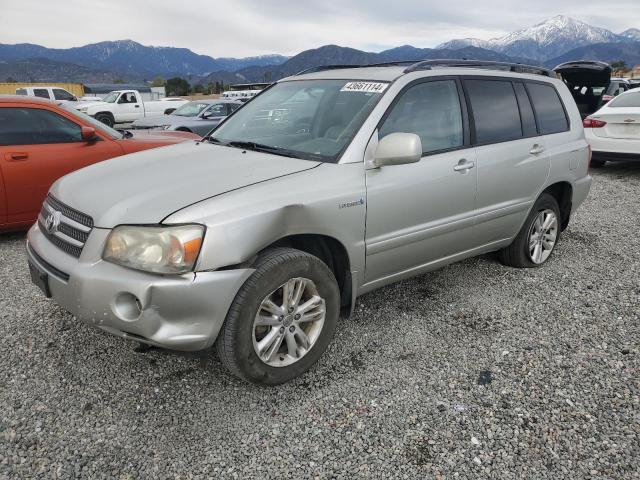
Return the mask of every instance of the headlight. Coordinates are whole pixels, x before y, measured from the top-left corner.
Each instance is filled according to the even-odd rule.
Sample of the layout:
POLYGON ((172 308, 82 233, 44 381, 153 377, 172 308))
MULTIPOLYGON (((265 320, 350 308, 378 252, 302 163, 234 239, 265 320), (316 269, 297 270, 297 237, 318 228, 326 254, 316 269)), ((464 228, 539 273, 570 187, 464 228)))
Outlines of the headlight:
POLYGON ((88 111, 88 107, 79 107, 81 108, 77 108, 77 110, 83 113, 86 113, 88 111))
POLYGON ((124 226, 116 227, 110 234, 105 245, 103 256, 104 260, 134 269, 155 273, 168 274, 180 274, 192 271, 199 254, 205 231, 205 227, 201 225, 185 225, 181 226, 124 226))

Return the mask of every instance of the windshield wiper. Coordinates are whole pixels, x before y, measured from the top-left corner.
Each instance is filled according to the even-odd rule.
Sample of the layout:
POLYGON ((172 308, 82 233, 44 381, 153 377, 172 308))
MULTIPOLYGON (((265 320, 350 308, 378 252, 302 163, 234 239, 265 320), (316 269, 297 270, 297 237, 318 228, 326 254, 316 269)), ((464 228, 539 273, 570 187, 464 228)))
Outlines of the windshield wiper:
POLYGON ((211 143, 222 145, 228 145, 227 143, 220 140, 214 137, 210 136, 206 136, 201 140, 205 140, 211 143))
POLYGON ((317 154, 297 152, 279 147, 259 143, 250 141, 233 141, 225 142, 212 136, 207 136, 202 139, 211 143, 247 150, 268 153, 281 156, 306 160, 322 161, 321 155, 317 154))
POLYGON ((250 141, 231 141, 226 144, 229 146, 249 150, 268 153, 294 158, 300 158, 292 152, 286 149, 281 148, 276 146, 272 146, 258 143, 250 141))

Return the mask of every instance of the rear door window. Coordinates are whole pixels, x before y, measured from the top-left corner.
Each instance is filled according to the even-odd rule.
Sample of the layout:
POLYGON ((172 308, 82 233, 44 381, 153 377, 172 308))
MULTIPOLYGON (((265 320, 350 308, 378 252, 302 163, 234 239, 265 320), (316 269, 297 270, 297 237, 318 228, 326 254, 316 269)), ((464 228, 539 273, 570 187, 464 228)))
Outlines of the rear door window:
POLYGON ((403 93, 388 115, 379 131, 380 140, 387 135, 400 132, 417 134, 421 138, 423 153, 427 153, 461 147, 464 141, 461 105, 456 82, 452 80, 440 80, 420 83, 410 88, 403 93))
POLYGON ((480 80, 473 79, 463 81, 470 100, 476 143, 485 144, 503 142, 522 138, 523 134, 516 95, 511 81, 497 80, 480 80))
POLYGON ((82 142, 80 126, 57 114, 47 110, 31 108, 0 108, 0 145, 25 145, 82 142))
POLYGON ((569 130, 569 123, 561 100, 554 86, 535 83, 528 83, 527 87, 538 122, 540 133, 544 135, 563 132, 569 130))
POLYGON ((42 98, 50 99, 49 93, 47 89, 42 89, 36 88, 32 91, 34 92, 34 96, 42 98))

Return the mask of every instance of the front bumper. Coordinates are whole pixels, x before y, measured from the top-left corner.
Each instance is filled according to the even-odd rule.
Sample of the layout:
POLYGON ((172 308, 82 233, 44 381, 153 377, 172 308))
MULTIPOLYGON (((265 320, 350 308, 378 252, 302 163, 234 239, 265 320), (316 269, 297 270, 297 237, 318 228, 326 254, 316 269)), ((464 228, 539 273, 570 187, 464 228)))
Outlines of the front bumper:
POLYGON ((174 350, 195 351, 210 347, 215 341, 236 293, 253 271, 249 269, 191 273, 177 276, 159 276, 129 269, 103 261, 101 257, 103 247, 110 230, 94 228, 86 243, 79 260, 67 254, 48 241, 36 224, 29 231, 27 238, 27 250, 30 261, 48 274, 49 289, 54 301, 85 323, 122 337, 134 339, 144 343, 174 350))

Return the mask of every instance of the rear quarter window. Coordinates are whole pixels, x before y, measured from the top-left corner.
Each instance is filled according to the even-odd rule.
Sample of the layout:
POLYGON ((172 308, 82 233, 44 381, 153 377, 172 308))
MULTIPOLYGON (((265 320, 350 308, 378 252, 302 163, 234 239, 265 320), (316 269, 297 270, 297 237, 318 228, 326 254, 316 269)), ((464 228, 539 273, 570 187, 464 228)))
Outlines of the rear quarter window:
POLYGON ((562 102, 554 86, 535 83, 528 83, 527 87, 538 122, 540 134, 551 134, 563 132, 569 130, 569 122, 562 102))
POLYGON ((27 94, 27 93, 26 89, 17 89, 16 91, 16 95, 26 96, 27 94))

